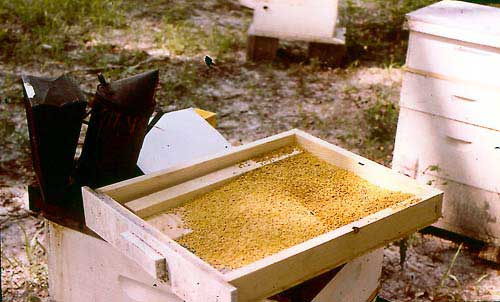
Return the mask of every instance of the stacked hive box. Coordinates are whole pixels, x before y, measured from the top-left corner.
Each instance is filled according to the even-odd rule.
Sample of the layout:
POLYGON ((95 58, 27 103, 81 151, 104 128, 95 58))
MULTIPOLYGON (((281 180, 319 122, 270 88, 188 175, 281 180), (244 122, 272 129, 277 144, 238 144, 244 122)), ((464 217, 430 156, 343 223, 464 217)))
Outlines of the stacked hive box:
POLYGON ((309 42, 308 57, 315 58, 333 65, 341 64, 346 52, 344 34, 346 28, 337 28, 338 0, 317 0, 313 1, 299 0, 240 0, 241 4, 254 10, 253 20, 248 32, 247 58, 254 61, 269 60, 274 60, 277 54, 279 40, 298 41, 309 42))
POLYGON ((464 235, 494 244, 500 244, 500 9, 457 1, 444 1, 408 14, 408 23, 410 30, 410 39, 400 103, 401 108, 394 154, 393 169, 445 190, 443 217, 436 226, 464 235))

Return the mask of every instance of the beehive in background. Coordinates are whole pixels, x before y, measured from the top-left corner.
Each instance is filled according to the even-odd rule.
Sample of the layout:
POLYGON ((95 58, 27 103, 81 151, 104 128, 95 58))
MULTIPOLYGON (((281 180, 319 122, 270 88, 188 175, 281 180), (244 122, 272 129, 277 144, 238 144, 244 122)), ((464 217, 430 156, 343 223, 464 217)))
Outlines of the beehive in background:
POLYGON ((436 226, 467 236, 500 245, 500 13, 500 9, 457 1, 443 1, 407 15, 410 32, 409 46, 400 103, 401 108, 394 152, 393 168, 400 172, 437 187, 445 191, 443 217, 436 226))
POLYGON ((262 36, 270 36, 285 39, 286 37, 300 40, 315 39, 327 40, 334 38, 335 29, 337 20, 338 4, 338 0, 317 0, 313 1, 299 0, 240 0, 241 4, 250 8, 254 9, 254 17, 249 32, 255 35, 262 36))

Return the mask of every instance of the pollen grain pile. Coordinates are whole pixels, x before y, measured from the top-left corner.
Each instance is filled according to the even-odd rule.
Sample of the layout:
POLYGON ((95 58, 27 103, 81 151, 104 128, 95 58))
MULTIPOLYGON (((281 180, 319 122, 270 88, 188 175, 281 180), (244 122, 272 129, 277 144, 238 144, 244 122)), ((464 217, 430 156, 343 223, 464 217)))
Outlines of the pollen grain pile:
MULTIPOLYGON (((351 172, 332 165, 301 149, 301 153, 261 167, 247 173, 208 193, 196 198, 180 207, 170 209, 167 213, 176 214, 183 218, 184 226, 193 231, 175 240, 215 267, 223 271, 238 268, 303 242, 406 200, 414 198, 411 194, 386 190, 372 184, 351 172)), ((254 160, 260 162, 293 150, 289 147, 254 160)))

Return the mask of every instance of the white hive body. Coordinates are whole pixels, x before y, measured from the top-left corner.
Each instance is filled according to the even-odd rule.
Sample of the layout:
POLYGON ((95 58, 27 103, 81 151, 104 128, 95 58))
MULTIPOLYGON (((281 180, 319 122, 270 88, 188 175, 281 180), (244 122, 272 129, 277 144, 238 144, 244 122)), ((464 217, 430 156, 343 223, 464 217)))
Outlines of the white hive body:
POLYGON ((326 40, 334 38, 338 11, 338 0, 317 0, 313 1, 299 0, 240 0, 240 4, 254 9, 254 13, 253 22, 250 28, 249 32, 255 35, 306 41, 309 40, 326 40))
POLYGON ((400 101, 400 112, 393 159, 393 168, 424 183, 428 183, 444 191, 443 217, 435 226, 463 235, 494 244, 500 244, 500 216, 499 212, 500 188, 500 123, 498 116, 500 108, 500 12, 498 8, 457 1, 443 1, 407 14, 410 37, 400 101))

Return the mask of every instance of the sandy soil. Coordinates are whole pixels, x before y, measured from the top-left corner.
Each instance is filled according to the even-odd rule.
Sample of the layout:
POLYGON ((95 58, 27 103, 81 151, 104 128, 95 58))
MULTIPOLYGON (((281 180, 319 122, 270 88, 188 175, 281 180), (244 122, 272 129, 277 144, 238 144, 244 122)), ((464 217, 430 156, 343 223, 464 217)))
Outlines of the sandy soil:
MULTIPOLYGON (((108 77, 113 79, 151 68, 159 68, 161 73, 160 88, 157 95, 158 107, 168 111, 194 106, 216 111, 218 115, 219 131, 234 145, 245 143, 293 128, 298 128, 386 165, 391 163, 393 137, 374 139, 369 135, 373 125, 367 119, 367 110, 378 102, 397 104, 401 82, 401 69, 369 63, 351 64, 345 68, 326 68, 303 62, 304 44, 287 44, 282 47, 285 55, 272 64, 255 64, 244 62, 244 43, 234 53, 230 59, 219 60, 220 70, 208 70, 202 61, 204 53, 188 56, 171 54, 168 50, 155 44, 153 34, 161 32, 160 19, 156 14, 149 15, 145 5, 143 12, 140 8, 131 15, 129 29, 108 31, 94 36, 87 46, 110 44, 117 46, 117 53, 106 54, 110 59, 130 51, 143 51, 148 61, 135 68, 110 64, 99 67, 114 73, 108 77)), ((428 235, 415 234, 409 240, 408 255, 404 270, 399 266, 399 246, 391 245, 385 249, 381 296, 394 301, 454 301, 475 300, 493 301, 500 299, 500 269, 478 259, 476 250, 465 245, 460 252, 448 278, 441 282, 458 248, 457 244, 428 235)), ((2 266, 2 292, 4 301, 48 301, 45 233, 41 218, 27 210, 26 185, 33 181, 33 173, 25 144, 13 142, 0 151, 0 223, 2 266)), ((20 101, 22 94, 15 78, 22 73, 48 75, 56 75, 70 70, 85 90, 90 93, 96 88, 95 66, 69 66, 65 63, 48 60, 42 65, 36 63, 20 65, 10 62, 0 62, 0 94, 15 98, 18 102, 1 104, 2 114, 26 135, 23 111, 20 101)), ((232 4, 214 11, 215 0, 205 2, 196 9, 193 21, 201 27, 225 26, 243 38, 252 14, 232 4)), ((75 59, 82 55, 78 50, 70 50, 67 57, 75 59)))

